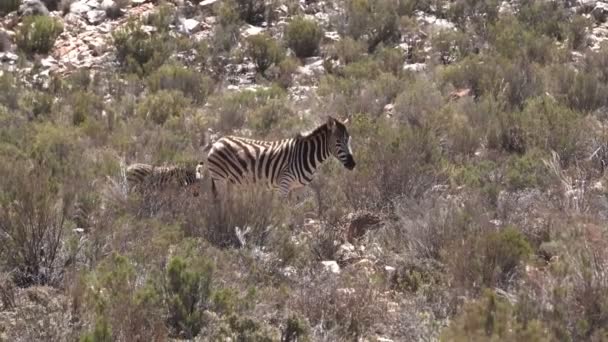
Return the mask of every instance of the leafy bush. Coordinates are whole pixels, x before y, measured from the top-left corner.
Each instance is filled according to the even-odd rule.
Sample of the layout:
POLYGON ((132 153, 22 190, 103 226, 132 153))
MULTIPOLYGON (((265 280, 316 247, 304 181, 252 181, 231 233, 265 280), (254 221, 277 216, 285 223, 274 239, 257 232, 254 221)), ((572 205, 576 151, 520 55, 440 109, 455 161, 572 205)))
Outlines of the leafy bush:
POLYGON ((29 54, 39 53, 40 54, 48 54, 52 49, 57 38, 63 31, 63 26, 60 21, 52 17, 44 16, 28 16, 23 19, 22 25, 17 32, 15 37, 17 45, 21 50, 29 54))
POLYGON ((73 94, 71 98, 72 114, 72 123, 77 126, 82 124, 88 119, 97 119, 101 117, 101 112, 103 107, 101 99, 96 95, 92 93, 83 91, 78 91, 73 94))
POLYGON ((521 156, 516 155, 511 157, 508 162, 505 175, 507 187, 512 190, 522 190, 528 188, 542 188, 546 186, 548 178, 546 171, 538 153, 533 152, 529 152, 521 156))
POLYGON ((216 54, 219 54, 230 51, 233 46, 237 43, 240 35, 240 20, 238 10, 234 1, 222 1, 215 6, 214 10, 218 18, 218 25, 217 25, 212 38, 212 48, 216 54))
POLYGON ((211 294, 211 288, 212 264, 206 263, 198 270, 193 270, 182 258, 176 257, 169 262, 167 269, 166 278, 167 286, 166 293, 169 312, 168 323, 176 333, 180 336, 191 339, 198 334, 201 328, 202 321, 201 316, 201 308, 207 301, 211 294))
POLYGON ((323 35, 323 31, 322 30, 315 21, 309 20, 302 17, 297 17, 292 19, 286 28, 285 37, 287 44, 294 52, 296 56, 302 58, 314 56, 318 52, 320 41, 323 35))
POLYGON ((117 50, 117 58, 127 72, 133 72, 142 75, 147 74, 161 66, 168 58, 172 50, 171 38, 165 33, 149 33, 144 30, 140 22, 131 20, 125 27, 112 32, 112 36, 114 44, 117 50))
POLYGON ((347 64, 358 61, 362 56, 366 49, 365 45, 361 42, 354 39, 350 37, 346 37, 335 43, 333 47, 333 54, 339 59, 342 64, 347 64))
POLYGON ((148 76, 147 81, 148 86, 151 92, 157 92, 163 90, 173 90, 180 91, 185 95, 189 97, 196 103, 201 104, 205 102, 213 87, 212 80, 206 76, 180 65, 172 64, 168 64, 161 67, 148 76))
POLYGON ((554 339, 539 320, 532 319, 528 321, 521 322, 517 314, 517 310, 506 300, 498 296, 493 292, 487 289, 481 299, 470 303, 466 305, 463 311, 443 332, 440 339, 442 341, 476 341, 481 340, 504 341, 524 340, 529 341, 551 341, 554 339))
POLYGON ((399 24, 397 12, 397 2, 388 0, 350 0, 347 5, 346 10, 346 32, 356 40, 362 38, 366 39, 368 51, 374 51, 377 46, 381 43, 391 42, 395 40, 399 37, 399 24))
POLYGON ((171 90, 161 90, 157 92, 149 95, 138 106, 137 111, 139 115, 146 118, 159 125, 163 125, 169 118, 178 117, 182 116, 184 108, 186 108, 189 104, 188 99, 184 97, 183 93, 181 91, 171 90))
POLYGON ((127 339, 132 340, 139 338, 150 340, 155 340, 166 335, 166 328, 162 322, 160 300, 158 293, 148 285, 142 286, 136 279, 135 267, 130 259, 116 252, 106 258, 87 278, 86 299, 95 314, 95 324, 93 333, 83 337, 85 340, 99 338, 103 341, 108 340, 108 334, 112 334, 111 340, 127 339))
POLYGON ((5 15, 18 9, 21 3, 21 0, 5 0, 0 3, 0 15, 5 15))
POLYGON ((59 283, 64 270, 61 264, 61 257, 62 241, 68 227, 67 214, 72 203, 72 194, 58 190, 48 168, 40 168, 33 170, 29 170, 21 163, 12 162, 9 170, 3 166, 1 179, 3 194, 0 198, 0 254, 3 260, 1 265, 3 270, 11 270, 15 284, 22 287, 34 285, 54 285, 59 283))
POLYGON ((571 21, 568 26, 567 36, 568 38, 568 43, 570 47, 575 50, 580 50, 584 49, 587 45, 587 31, 592 28, 592 21, 580 15, 576 15, 571 21))
POLYGON ((259 35, 254 35, 247 38, 247 48, 246 52, 256 65, 258 72, 263 73, 272 65, 277 65, 284 59, 284 52, 281 46, 271 37, 266 34, 257 34, 259 35))
POLYGON ((442 251, 442 257, 448 266, 453 279, 454 286, 469 290, 478 291, 486 287, 491 288, 495 287, 508 288, 516 278, 521 263, 527 261, 532 252, 531 246, 524 235, 518 229, 511 227, 506 227, 496 231, 488 227, 479 226, 474 229, 468 228, 465 232, 465 244, 453 243, 442 251))
POLYGON ((244 21, 250 24, 256 25, 261 23, 269 18, 270 12, 272 12, 272 6, 269 6, 270 3, 264 0, 236 0, 236 5, 239 13, 239 17, 244 21))

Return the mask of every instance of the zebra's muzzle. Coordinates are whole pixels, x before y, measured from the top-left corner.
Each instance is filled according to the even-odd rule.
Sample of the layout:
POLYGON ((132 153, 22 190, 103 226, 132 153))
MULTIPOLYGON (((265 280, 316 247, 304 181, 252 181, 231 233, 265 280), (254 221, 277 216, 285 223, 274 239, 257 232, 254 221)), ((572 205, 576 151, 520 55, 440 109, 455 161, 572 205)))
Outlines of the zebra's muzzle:
POLYGON ((344 164, 345 168, 349 169, 347 170, 352 170, 354 169, 356 164, 352 156, 348 156, 346 162, 344 164))

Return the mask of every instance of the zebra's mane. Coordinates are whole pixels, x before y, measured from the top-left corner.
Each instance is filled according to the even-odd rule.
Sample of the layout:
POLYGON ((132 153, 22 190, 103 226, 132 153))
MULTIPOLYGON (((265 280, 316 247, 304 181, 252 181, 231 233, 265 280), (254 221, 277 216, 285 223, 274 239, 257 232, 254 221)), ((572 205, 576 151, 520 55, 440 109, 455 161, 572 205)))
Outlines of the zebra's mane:
POLYGON ((310 131, 297 133, 295 139, 305 139, 318 134, 327 130, 327 123, 325 123, 310 131))

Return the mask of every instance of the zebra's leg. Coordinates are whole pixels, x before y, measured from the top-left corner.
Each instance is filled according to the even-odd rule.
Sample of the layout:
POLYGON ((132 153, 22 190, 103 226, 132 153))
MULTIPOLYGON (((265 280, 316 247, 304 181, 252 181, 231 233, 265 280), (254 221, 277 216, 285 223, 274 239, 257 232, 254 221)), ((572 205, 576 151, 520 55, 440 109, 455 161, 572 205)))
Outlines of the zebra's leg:
POLYGON ((218 198, 217 188, 215 182, 216 181, 212 179, 211 181, 211 185, 213 198, 216 202, 218 198))

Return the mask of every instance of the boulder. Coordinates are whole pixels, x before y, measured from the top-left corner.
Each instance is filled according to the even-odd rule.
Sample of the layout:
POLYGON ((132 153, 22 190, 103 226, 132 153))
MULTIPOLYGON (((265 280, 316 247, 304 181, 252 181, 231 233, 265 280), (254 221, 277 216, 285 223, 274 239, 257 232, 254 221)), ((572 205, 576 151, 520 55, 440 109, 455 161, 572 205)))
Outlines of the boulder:
POLYGON ((595 6, 591 12, 591 14, 596 21, 601 23, 605 23, 608 18, 608 3, 601 2, 597 2, 595 6))
POLYGON ((106 11, 104 10, 91 10, 86 13, 86 18, 89 24, 94 25, 98 25, 102 23, 106 18, 106 11))
POLYGON ((22 16, 41 15, 48 16, 49 12, 46 6, 41 1, 37 0, 25 0, 19 7, 18 14, 22 16))
POLYGON ((336 261, 332 260, 327 260, 329 261, 321 261, 322 269, 324 272, 334 274, 338 274, 341 272, 340 267, 336 261))

